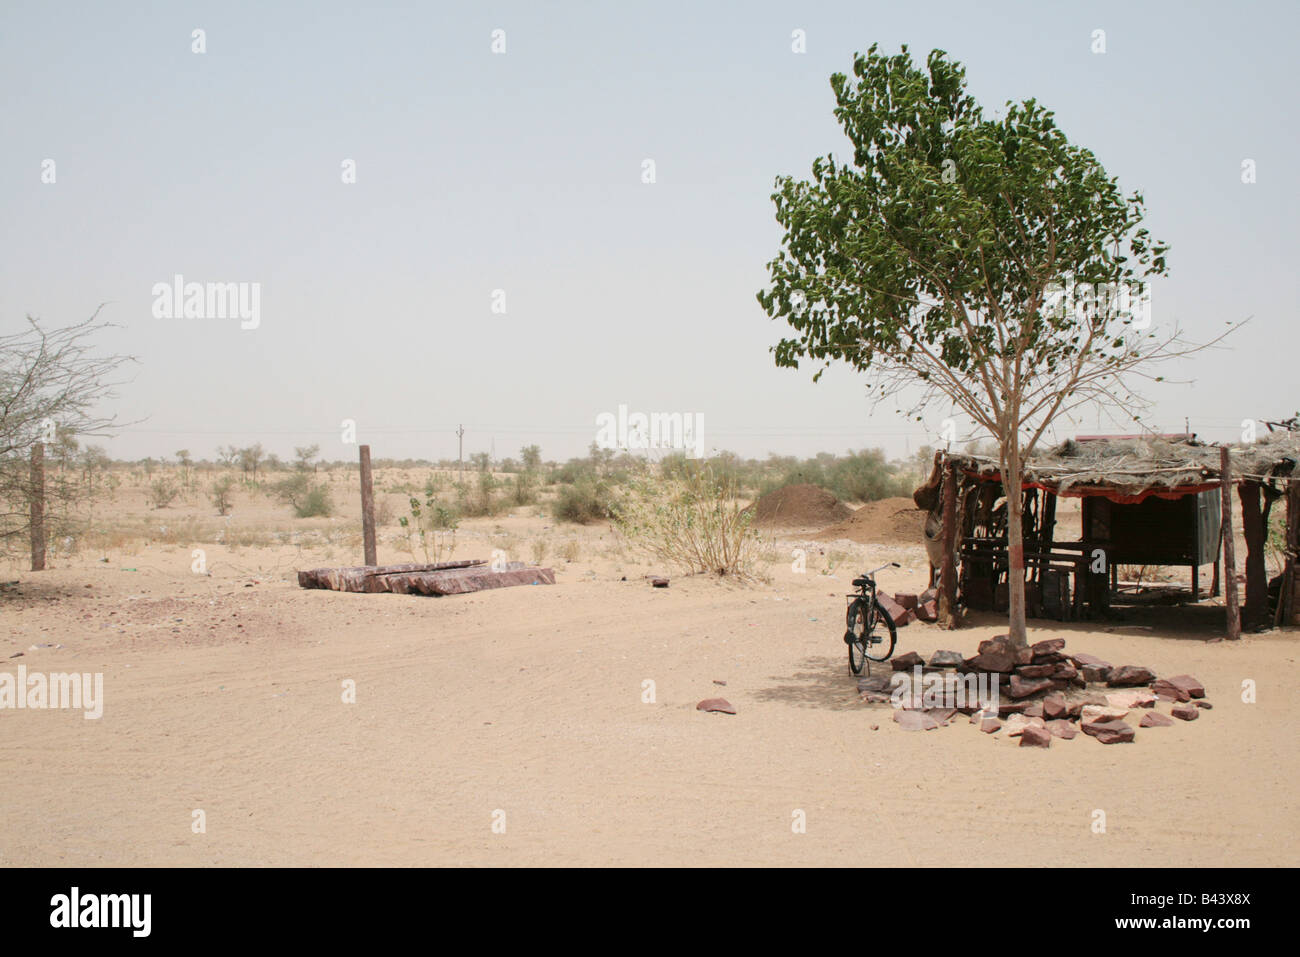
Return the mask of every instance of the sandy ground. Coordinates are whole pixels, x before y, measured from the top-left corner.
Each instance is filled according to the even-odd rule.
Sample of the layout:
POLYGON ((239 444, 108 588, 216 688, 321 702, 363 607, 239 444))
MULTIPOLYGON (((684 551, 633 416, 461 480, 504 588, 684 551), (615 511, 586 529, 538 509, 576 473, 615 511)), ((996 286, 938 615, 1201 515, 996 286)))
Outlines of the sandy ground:
MULTIPOLYGON (((806 573, 776 562, 770 583, 745 587, 675 576, 669 589, 652 589, 643 576, 656 568, 621 550, 608 529, 557 528, 531 508, 515 516, 467 522, 456 557, 472 557, 505 540, 526 558, 530 540, 546 538, 559 583, 449 598, 342 594, 298 589, 294 568, 358 562, 359 548, 344 544, 204 545, 209 575, 194 575, 189 544, 160 542, 86 551, 39 575, 7 569, 0 600, 0 670, 103 672, 105 708, 99 721, 73 711, 0 710, 0 863, 8 865, 1090 865, 1295 865, 1300 747, 1295 731, 1297 636, 1294 629, 1215 644, 1222 608, 1142 609, 1116 625, 1033 623, 1033 639, 1063 634, 1070 649, 1202 679, 1214 708, 1193 723, 1140 731, 1134 744, 1106 746, 1082 735, 1045 751, 979 732, 963 720, 931 732, 903 733, 886 707, 860 703, 842 644, 844 593, 854 572, 896 559, 905 567, 880 576, 889 591, 925 583, 920 547, 809 544, 806 573), (721 695, 736 705, 735 716, 697 712, 698 700, 721 695), (1242 703, 1242 681, 1257 683, 1257 703, 1242 703), (573 562, 555 557, 563 541, 575 542, 573 562), (356 682, 356 704, 341 700, 348 679, 356 682), (192 831, 195 810, 206 816, 206 833, 192 831), (1105 813, 1105 833, 1094 832, 1097 810, 1105 813)), ((899 651, 950 648, 969 653, 1000 626, 991 614, 954 633, 917 623, 900 630, 899 651)), ((387 540, 380 561, 411 560, 387 540)))

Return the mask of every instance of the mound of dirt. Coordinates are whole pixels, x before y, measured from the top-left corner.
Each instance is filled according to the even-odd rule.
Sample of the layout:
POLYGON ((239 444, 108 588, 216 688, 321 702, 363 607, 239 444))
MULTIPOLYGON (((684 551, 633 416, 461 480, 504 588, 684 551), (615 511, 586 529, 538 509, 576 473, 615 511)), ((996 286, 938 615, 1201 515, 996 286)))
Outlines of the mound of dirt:
POLYGON ((825 529, 814 537, 821 541, 848 539, 857 543, 878 544, 923 545, 923 523, 927 513, 917 508, 911 498, 895 497, 868 503, 855 511, 845 521, 825 529))
POLYGON ((754 526, 766 527, 822 528, 831 524, 845 521, 853 514, 853 510, 841 502, 830 492, 812 484, 795 484, 782 487, 760 497, 746 510, 753 515, 754 526))

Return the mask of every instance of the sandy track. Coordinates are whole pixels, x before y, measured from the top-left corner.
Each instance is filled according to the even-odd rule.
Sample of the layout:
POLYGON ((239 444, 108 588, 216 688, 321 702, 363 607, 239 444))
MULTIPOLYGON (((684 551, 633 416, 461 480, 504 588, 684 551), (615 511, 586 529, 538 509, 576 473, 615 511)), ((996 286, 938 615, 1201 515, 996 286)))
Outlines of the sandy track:
MULTIPOLYGON (((76 567, 24 577, 23 596, 3 603, 7 669, 103 671, 106 703, 101 721, 56 711, 0 711, 0 862, 12 865, 445 865, 450 864, 1283 865, 1297 860, 1295 781, 1300 761, 1293 719, 1297 648, 1293 631, 1210 645, 1215 611, 1190 609, 1164 630, 1035 629, 1034 638, 1064 633, 1070 648, 1202 679, 1215 708, 1193 724, 1139 731, 1136 744, 1105 747, 1083 736, 1043 751, 981 734, 963 721, 926 734, 900 732, 887 709, 859 704, 839 639, 846 579, 776 568, 773 584, 741 589, 702 579, 678 579, 665 591, 596 563, 561 567, 558 584, 443 599, 306 592, 281 579, 243 588, 245 578, 189 580, 171 574, 76 567), (695 702, 719 694, 737 706, 737 716, 699 713, 695 702), (1239 701, 1243 678, 1258 682, 1258 704, 1239 701), (357 704, 341 702, 343 679, 357 681, 357 704), (190 831, 194 808, 207 812, 207 834, 190 831), (791 833, 794 810, 806 812, 808 833, 791 833), (1091 832, 1095 809, 1107 813, 1107 833, 1091 832), (641 702, 645 679, 655 681, 656 702, 641 702), (490 828, 497 809, 507 815, 504 835, 490 828), (65 647, 24 649, 51 640, 65 647)), ((900 650, 948 647, 967 652, 999 629, 991 617, 955 634, 916 624, 900 631, 900 650)))

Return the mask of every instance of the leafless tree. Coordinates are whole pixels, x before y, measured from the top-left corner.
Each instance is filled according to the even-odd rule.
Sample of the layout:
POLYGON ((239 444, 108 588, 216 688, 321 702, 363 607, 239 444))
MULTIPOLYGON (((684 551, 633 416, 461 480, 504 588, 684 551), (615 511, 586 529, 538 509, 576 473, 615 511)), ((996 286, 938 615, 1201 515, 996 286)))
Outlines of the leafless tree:
MULTIPOLYGON (((27 532, 31 490, 28 465, 32 448, 38 442, 57 442, 59 437, 107 435, 119 426, 115 416, 103 414, 102 402, 113 397, 123 365, 133 360, 128 356, 101 353, 94 346, 94 338, 111 325, 99 319, 102 304, 89 319, 66 327, 49 329, 28 315, 26 328, 19 332, 0 336, 0 543, 27 532)), ((59 480, 47 483, 45 494, 56 502, 75 493, 72 482, 63 483, 61 474, 59 480)))

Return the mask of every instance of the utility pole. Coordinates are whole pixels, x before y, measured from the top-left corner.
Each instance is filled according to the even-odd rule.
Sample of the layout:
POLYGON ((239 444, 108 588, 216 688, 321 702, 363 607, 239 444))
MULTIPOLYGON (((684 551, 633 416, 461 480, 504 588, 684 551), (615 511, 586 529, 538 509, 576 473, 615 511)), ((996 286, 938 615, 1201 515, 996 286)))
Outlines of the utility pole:
POLYGON ((463 484, 463 436, 465 431, 462 424, 458 426, 457 434, 458 436, 458 461, 459 483, 463 484))

